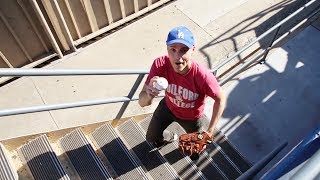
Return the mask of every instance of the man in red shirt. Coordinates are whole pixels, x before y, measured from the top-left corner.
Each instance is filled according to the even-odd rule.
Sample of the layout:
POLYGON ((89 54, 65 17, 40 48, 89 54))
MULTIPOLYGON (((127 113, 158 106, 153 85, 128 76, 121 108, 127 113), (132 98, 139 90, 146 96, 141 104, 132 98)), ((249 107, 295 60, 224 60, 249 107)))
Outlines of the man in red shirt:
POLYGON ((204 109, 205 101, 206 96, 211 96, 215 101, 212 116, 207 130, 206 131, 212 138, 214 129, 224 110, 226 101, 224 94, 215 77, 208 68, 202 66, 192 59, 192 56, 195 50, 194 41, 194 37, 191 31, 187 28, 183 26, 173 28, 169 33, 166 42, 168 55, 162 56, 154 60, 151 69, 144 86, 139 95, 139 103, 142 107, 150 105, 154 97, 159 95, 160 91, 156 89, 156 82, 159 77, 163 77, 167 80, 169 85, 165 91, 165 97, 160 102, 154 113, 148 129, 146 137, 149 142, 153 142, 156 147, 159 147, 163 145, 167 142, 176 138, 172 132, 170 136, 168 131, 163 131, 173 122, 178 122, 188 133, 201 131, 201 122, 207 120, 203 113, 204 109), (171 137, 169 140, 164 140, 164 134, 171 137))

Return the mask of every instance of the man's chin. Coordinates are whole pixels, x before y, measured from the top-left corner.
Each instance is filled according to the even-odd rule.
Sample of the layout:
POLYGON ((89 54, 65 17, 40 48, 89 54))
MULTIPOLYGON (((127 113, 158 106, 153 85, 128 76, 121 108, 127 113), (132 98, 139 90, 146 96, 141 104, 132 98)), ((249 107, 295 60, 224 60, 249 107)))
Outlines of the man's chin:
POLYGON ((184 70, 182 69, 175 69, 175 72, 179 74, 183 74, 184 70))

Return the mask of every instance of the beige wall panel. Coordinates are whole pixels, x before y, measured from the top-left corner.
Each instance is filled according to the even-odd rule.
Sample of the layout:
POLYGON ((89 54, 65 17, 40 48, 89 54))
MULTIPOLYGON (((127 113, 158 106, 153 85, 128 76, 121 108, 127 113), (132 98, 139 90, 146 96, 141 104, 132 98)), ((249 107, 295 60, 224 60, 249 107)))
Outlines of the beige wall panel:
MULTIPOLYGON (((56 40, 56 41, 58 45, 61 50, 63 49, 62 46, 61 42, 60 42, 58 37, 55 31, 54 30, 52 23, 50 22, 50 18, 49 18, 41 1, 42 0, 37 0, 37 2, 40 8, 43 13, 42 13, 44 17, 48 23, 49 28, 50 28, 55 40, 56 40)), ((44 30, 44 27, 40 24, 41 25, 38 27, 42 27, 44 30)), ((39 20, 39 24, 40 22, 40 21, 38 17, 37 16, 37 20, 39 20)), ((46 33, 45 31, 46 36, 50 36, 46 33)), ((52 47, 52 43, 49 41, 51 45, 52 47)))
POLYGON ((6 27, 2 20, 0 18, 0 35, 1 39, 0 44, 0 49, 3 54, 4 54, 11 64, 15 67, 20 67, 30 62, 25 55, 21 50, 20 48, 9 31, 6 27))
POLYGON ((91 0, 91 3, 94 13, 99 29, 100 29, 108 25, 108 21, 107 16, 105 9, 105 7, 103 1, 104 0, 91 0))
POLYGON ((0 58, 0 68, 8 68, 9 67, 1 57, 0 58))
POLYGON ((152 4, 156 2, 161 1, 159 0, 152 0, 152 4))
POLYGON ((114 22, 118 21, 118 20, 122 19, 122 17, 120 5, 119 0, 109 0, 109 2, 111 10, 113 21, 114 22))
POLYGON ((81 35, 84 36, 90 33, 91 33, 90 25, 86 14, 84 10, 84 8, 80 0, 65 0, 69 2, 70 6, 71 9, 74 15, 77 25, 79 28, 81 35))
POLYGON ((68 28, 73 40, 77 40, 78 38, 78 36, 75 28, 72 21, 70 13, 68 11, 67 7, 65 3, 65 0, 59 0, 57 1, 64 18, 66 22, 68 28))
POLYGON ((60 49, 67 50, 65 51, 70 50, 69 43, 68 45, 66 34, 64 30, 62 21, 58 17, 58 12, 54 5, 54 3, 46 0, 42 0, 42 3, 41 3, 45 9, 45 13, 46 12, 53 27, 53 29, 51 30, 55 31, 58 38, 57 41, 59 41, 62 46, 62 48, 60 49))
POLYGON ((126 14, 126 16, 128 16, 134 13, 134 1, 132 0, 123 0, 124 2, 126 14))
POLYGON ((139 11, 140 10, 144 8, 147 7, 147 0, 138 0, 139 7, 139 11))
POLYGON ((3 0, 1 1, 0 2, 0 9, 9 24, 12 28, 25 49, 32 59, 33 59, 38 56, 39 56, 45 52, 45 48, 43 47, 41 43, 28 20, 17 2, 18 1, 3 0))
POLYGON ((24 6, 31 17, 35 26, 35 28, 36 26, 38 30, 40 34, 40 35, 43 40, 45 44, 48 48, 49 50, 54 48, 52 46, 52 45, 47 35, 38 18, 37 17, 37 16, 30 3, 28 2, 30 1, 20 0, 20 2, 22 2, 24 6))

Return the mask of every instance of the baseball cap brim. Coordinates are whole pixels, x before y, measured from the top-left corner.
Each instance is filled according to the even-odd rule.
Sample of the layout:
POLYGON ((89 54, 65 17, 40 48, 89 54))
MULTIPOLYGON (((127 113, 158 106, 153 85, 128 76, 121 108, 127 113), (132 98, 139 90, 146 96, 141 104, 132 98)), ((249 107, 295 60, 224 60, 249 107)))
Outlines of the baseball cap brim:
POLYGON ((169 46, 175 43, 180 43, 185 45, 191 49, 191 47, 192 49, 194 45, 188 42, 183 39, 177 39, 169 41, 166 42, 167 46, 169 46))

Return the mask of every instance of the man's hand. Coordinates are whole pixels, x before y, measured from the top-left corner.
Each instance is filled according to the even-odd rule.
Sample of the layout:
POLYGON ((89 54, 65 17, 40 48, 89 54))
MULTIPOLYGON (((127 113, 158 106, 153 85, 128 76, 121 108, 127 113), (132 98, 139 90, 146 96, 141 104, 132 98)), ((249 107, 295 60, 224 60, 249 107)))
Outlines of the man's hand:
POLYGON ((139 105, 142 107, 151 105, 152 101, 154 97, 159 95, 161 91, 157 90, 156 87, 156 83, 159 77, 160 76, 155 76, 150 80, 149 84, 145 84, 142 90, 139 95, 139 105))
POLYGON ((213 138, 213 130, 211 131, 212 130, 208 130, 206 131, 205 131, 212 140, 213 138))
POLYGON ((146 85, 146 93, 153 98, 154 97, 159 95, 160 93, 160 91, 156 89, 156 83, 159 77, 160 76, 155 76, 151 79, 150 80, 149 85, 146 85))

